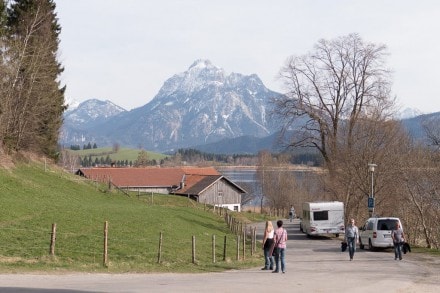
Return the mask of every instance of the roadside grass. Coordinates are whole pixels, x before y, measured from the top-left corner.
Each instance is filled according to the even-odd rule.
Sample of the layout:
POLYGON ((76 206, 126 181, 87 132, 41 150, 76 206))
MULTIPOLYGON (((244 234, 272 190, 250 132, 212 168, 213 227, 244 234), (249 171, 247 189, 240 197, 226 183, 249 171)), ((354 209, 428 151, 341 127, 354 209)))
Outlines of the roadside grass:
MULTIPOLYGON (((116 153, 112 147, 103 147, 102 148, 79 150, 72 150, 66 149, 70 153, 76 155, 82 158, 86 157, 91 156, 93 161, 96 158, 100 159, 102 157, 105 159, 108 155, 112 161, 132 161, 132 162, 136 161, 141 150, 140 149, 124 148, 120 148, 116 153)), ((167 155, 155 152, 145 151, 147 154, 149 160, 154 160, 159 161, 167 157, 167 155)))
MULTIPOLYGON (((250 240, 246 243, 245 260, 242 254, 242 243, 239 244, 239 260, 237 260, 237 236, 231 232, 222 216, 203 205, 182 197, 155 194, 151 196, 127 196, 116 191, 102 192, 103 186, 98 187, 83 179, 52 166, 48 169, 41 163, 19 164, 12 170, 0 169, 0 200, 1 204, 0 221, 0 272, 7 272, 11 273, 44 271, 49 272, 68 272, 72 271, 121 273, 127 272, 210 272, 259 266, 262 261, 261 249, 257 249, 251 256, 250 240), (108 266, 103 266, 104 224, 108 221, 108 266), (51 226, 56 223, 55 255, 51 257, 49 253, 51 233, 51 226), (158 264, 159 242, 162 234, 161 260, 158 264), (195 240, 195 263, 192 262, 193 236, 195 240), (226 236, 226 257, 223 261, 224 240, 226 236), (213 240, 215 236, 215 262, 213 262, 213 240)), ((250 213, 234 213, 241 221, 249 223, 255 220, 263 220, 257 216, 250 217, 250 213)))
POLYGON ((429 254, 435 256, 439 256, 440 258, 440 250, 438 249, 433 249, 422 247, 412 247, 411 250, 412 252, 419 253, 424 253, 429 254))

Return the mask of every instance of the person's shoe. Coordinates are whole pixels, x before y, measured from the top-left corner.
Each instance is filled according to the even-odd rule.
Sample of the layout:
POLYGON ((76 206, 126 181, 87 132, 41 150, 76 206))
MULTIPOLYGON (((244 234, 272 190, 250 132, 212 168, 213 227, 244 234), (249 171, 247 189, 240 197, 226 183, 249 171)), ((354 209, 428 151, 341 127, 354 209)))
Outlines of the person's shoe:
POLYGON ((395 260, 397 260, 397 257, 395 257, 395 260))
POLYGON ((270 267, 269 270, 273 270, 273 267, 270 267))
POLYGON ((279 273, 279 271, 275 270, 273 271, 271 272, 273 273, 279 273))
POLYGON ((399 260, 402 260, 402 257, 400 257, 399 260))
POLYGON ((351 257, 350 260, 351 261, 354 259, 351 257))
POLYGON ((260 269, 262 270, 268 270, 268 269, 264 267, 262 268, 260 269))
POLYGON ((286 271, 282 271, 283 275, 285 272, 286 271))

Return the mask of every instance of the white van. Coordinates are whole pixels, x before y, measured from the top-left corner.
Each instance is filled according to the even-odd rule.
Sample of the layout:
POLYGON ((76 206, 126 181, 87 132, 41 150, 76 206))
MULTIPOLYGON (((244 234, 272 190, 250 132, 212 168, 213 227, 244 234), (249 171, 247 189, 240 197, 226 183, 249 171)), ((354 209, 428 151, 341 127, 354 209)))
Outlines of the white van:
POLYGON ((337 238, 341 234, 345 233, 344 216, 344 207, 343 202, 332 201, 330 202, 304 202, 302 208, 302 217, 300 225, 300 230, 308 235, 315 235, 334 234, 337 238))
POLYGON ((392 230, 394 230, 397 222, 400 223, 401 228, 403 229, 399 218, 393 217, 374 217, 368 219, 365 223, 359 230, 359 234, 360 248, 364 249, 367 244, 371 251, 377 248, 384 248, 393 247, 393 241, 391 235, 392 230))

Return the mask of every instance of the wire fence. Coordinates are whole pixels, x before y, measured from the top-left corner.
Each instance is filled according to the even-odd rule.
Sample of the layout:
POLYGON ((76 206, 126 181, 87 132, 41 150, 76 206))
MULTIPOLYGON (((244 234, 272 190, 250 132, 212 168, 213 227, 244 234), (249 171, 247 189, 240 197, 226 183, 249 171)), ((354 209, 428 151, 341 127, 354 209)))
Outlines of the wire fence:
POLYGON ((68 227, 58 226, 54 222, 51 227, 38 228, 34 227, 13 228, 0 226, 0 260, 19 258, 34 259, 50 257, 69 262, 75 262, 99 265, 106 267, 110 264, 142 262, 149 265, 164 263, 211 263, 227 261, 241 261, 253 256, 256 251, 256 228, 242 224, 224 210, 216 212, 223 214, 229 228, 234 234, 220 235, 210 235, 206 233, 198 235, 189 235, 178 238, 172 235, 168 235, 161 232, 157 235, 142 235, 135 231, 118 231, 114 233, 106 221, 103 226, 90 231, 73 232, 67 231, 68 227))

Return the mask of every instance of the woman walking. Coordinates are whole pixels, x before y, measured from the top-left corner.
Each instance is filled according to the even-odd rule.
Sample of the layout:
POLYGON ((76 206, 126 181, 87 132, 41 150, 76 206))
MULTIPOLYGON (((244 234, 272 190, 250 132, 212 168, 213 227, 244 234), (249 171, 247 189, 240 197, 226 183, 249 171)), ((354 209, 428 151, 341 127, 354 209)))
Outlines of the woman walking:
POLYGON ((265 266, 261 269, 264 270, 273 270, 274 258, 272 255, 271 250, 273 245, 274 231, 273 225, 271 221, 267 221, 266 223, 262 246, 263 246, 265 261, 265 266))
POLYGON ((278 219, 277 224, 277 229, 274 233, 274 239, 275 245, 274 243, 275 259, 275 269, 271 272, 274 273, 279 273, 280 265, 281 262, 281 269, 282 273, 286 273, 285 262, 285 255, 287 236, 287 232, 283 227, 283 221, 278 219))

